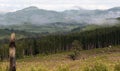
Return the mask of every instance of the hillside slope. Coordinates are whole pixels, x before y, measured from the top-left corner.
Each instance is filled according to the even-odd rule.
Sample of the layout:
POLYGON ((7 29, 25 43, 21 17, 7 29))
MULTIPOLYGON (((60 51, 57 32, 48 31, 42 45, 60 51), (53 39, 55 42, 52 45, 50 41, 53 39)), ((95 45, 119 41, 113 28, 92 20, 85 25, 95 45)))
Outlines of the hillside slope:
POLYGON ((9 39, 10 34, 13 32, 15 32, 17 37, 16 38, 18 39, 23 38, 34 37, 38 34, 29 32, 16 30, 10 29, 0 29, 0 39, 9 39))
MULTIPOLYGON (((23 59, 17 60, 17 71, 34 71, 32 70, 36 71, 40 70, 41 71, 62 71, 60 70, 65 71, 63 70, 68 71, 85 71, 83 70, 87 67, 93 67, 96 63, 100 63, 105 65, 108 70, 109 71, 114 71, 114 68, 115 64, 119 63, 120 59, 120 46, 112 46, 112 48, 108 47, 106 48, 102 48, 89 50, 81 51, 79 57, 78 55, 78 59, 74 61, 69 59, 68 54, 69 56, 70 52, 61 53, 49 55, 38 55, 35 57, 26 57, 23 59)), ((0 62, 0 68, 1 66, 4 70, 7 67, 8 63, 9 62, 0 62)))

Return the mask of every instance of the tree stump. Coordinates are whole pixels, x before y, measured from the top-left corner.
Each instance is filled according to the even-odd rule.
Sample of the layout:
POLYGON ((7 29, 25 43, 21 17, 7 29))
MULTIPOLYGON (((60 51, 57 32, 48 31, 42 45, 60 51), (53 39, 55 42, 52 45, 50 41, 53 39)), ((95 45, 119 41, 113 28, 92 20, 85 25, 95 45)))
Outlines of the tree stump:
POLYGON ((9 51, 10 64, 10 66, 8 67, 10 67, 9 71, 16 71, 16 61, 15 56, 16 58, 15 54, 16 56, 16 51, 15 38, 15 33, 12 33, 10 38, 9 51))

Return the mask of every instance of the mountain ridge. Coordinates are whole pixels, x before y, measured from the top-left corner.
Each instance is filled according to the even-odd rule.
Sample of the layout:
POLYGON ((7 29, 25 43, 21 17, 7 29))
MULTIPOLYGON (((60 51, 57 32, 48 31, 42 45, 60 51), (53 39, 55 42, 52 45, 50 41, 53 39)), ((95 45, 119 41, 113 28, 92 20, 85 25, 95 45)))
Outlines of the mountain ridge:
POLYGON ((40 9, 34 6, 29 6, 31 7, 24 8, 24 9, 13 12, 9 12, 3 15, 0 15, 0 22, 1 22, 0 24, 5 25, 21 24, 23 24, 25 22, 29 22, 33 24, 37 24, 42 25, 48 23, 63 22, 68 23, 72 22, 83 23, 87 23, 92 24, 90 23, 98 24, 102 24, 97 22, 100 20, 100 21, 102 20, 107 21, 104 19, 109 18, 115 18, 120 17, 120 9, 119 9, 120 7, 115 7, 110 9, 104 10, 88 10, 84 9, 74 10, 67 10, 60 12, 49 10, 40 9))
POLYGON ((25 8, 24 9, 13 12, 9 12, 3 15, 0 15, 0 28, 4 29, 5 28, 13 29, 18 30, 24 30, 30 32, 28 31, 32 32, 31 31, 37 32, 41 31, 39 32, 49 32, 51 33, 60 31, 59 32, 63 31, 61 32, 67 32, 72 30, 73 29, 81 27, 79 28, 81 28, 87 25, 95 24, 100 25, 113 25, 119 23, 119 22, 116 18, 120 17, 120 11, 119 9, 120 7, 117 7, 105 10, 88 10, 84 9, 72 10, 67 10, 60 12, 48 10, 40 9, 36 7, 32 6, 25 8))

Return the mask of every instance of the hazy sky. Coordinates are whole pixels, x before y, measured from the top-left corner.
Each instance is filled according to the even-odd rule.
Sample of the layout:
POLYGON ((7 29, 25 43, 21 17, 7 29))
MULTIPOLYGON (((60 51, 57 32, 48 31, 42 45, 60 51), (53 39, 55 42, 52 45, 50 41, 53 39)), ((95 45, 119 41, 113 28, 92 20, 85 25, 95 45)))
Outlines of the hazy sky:
POLYGON ((25 7, 34 6, 35 6, 41 9, 54 10, 58 11, 62 11, 68 9, 72 9, 76 8, 75 9, 79 8, 92 9, 106 9, 114 7, 116 7, 120 6, 120 0, 0 0, 0 12, 4 12, 13 11, 25 8, 25 7))

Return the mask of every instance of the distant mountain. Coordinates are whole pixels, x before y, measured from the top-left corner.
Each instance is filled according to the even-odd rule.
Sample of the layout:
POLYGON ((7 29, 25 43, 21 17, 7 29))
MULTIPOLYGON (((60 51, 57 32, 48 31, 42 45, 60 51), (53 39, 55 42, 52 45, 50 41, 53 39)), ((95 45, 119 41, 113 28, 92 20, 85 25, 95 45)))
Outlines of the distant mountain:
POLYGON ((55 22, 62 21, 61 18, 62 18, 62 14, 59 13, 54 11, 49 11, 41 9, 39 9, 36 7, 29 7, 15 12, 11 12, 4 15, 5 16, 0 16, 0 21, 1 23, 0 24, 9 25, 13 24, 11 25, 16 24, 24 24, 24 22, 29 22, 33 24, 39 24, 39 25, 47 23, 51 23, 55 22))
POLYGON ((120 11, 120 7, 113 7, 115 8, 108 9, 108 11, 120 11))
POLYGON ((93 24, 97 24, 112 23, 105 19, 110 18, 115 18, 120 17, 120 7, 117 7, 106 10, 88 10, 84 9, 74 10, 66 10, 62 12, 59 12, 47 10, 37 8, 37 7, 32 6, 21 10, 19 10, 15 12, 9 12, 3 15, 0 15, 0 25, 7 25, 20 24, 24 24, 26 22, 30 22, 32 24, 39 25, 43 25, 51 23, 60 22, 71 23, 69 22, 85 23, 91 24, 95 23, 93 24))
POLYGON ((117 21, 115 21, 111 20, 113 21, 107 19, 111 18, 115 18, 120 17, 120 7, 116 7, 114 8, 113 8, 105 10, 87 10, 83 9, 77 10, 68 10, 63 12, 66 16, 67 18, 68 16, 69 20, 72 20, 82 23, 82 22, 92 24, 115 24, 113 23, 117 21))
POLYGON ((110 9, 104 10, 91 10, 81 9, 81 8, 77 10, 66 10, 62 12, 53 11, 49 10, 40 9, 36 7, 32 6, 30 7, 24 8, 24 9, 13 12, 9 12, 5 14, 0 14, 0 28, 3 29, 5 28, 19 30, 24 30, 30 32, 48 33, 61 32, 67 32, 73 30, 80 29, 86 26, 87 25, 95 24, 100 25, 100 24, 105 25, 112 25, 117 24, 120 22, 116 19, 112 19, 112 18, 116 18, 120 17, 120 7, 115 7, 110 9))

